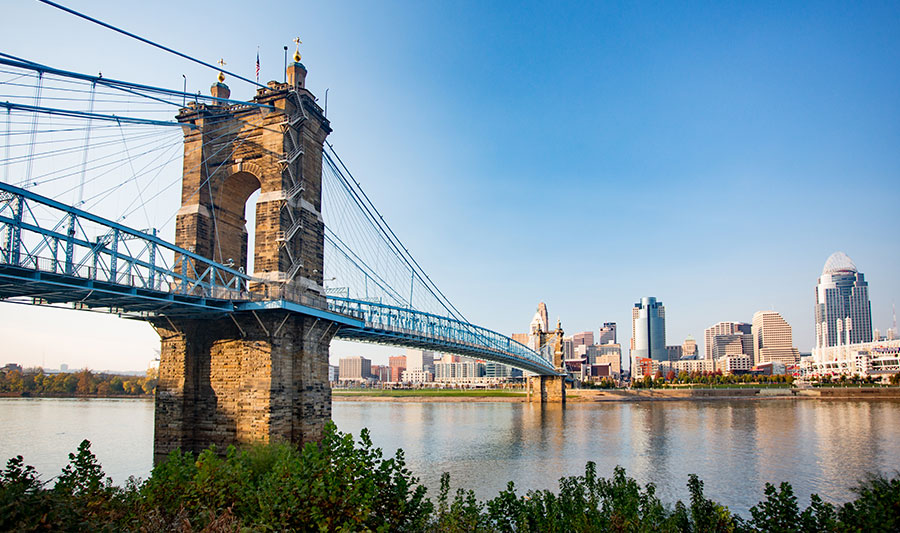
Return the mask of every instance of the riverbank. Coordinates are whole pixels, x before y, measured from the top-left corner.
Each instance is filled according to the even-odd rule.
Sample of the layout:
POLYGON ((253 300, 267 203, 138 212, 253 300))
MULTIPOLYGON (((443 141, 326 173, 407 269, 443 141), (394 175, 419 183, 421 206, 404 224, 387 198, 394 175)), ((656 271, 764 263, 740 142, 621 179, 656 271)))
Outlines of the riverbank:
POLYGON ((0 392, 0 398, 43 398, 66 399, 155 399, 155 394, 74 394, 62 393, 43 393, 21 392, 0 392))
MULTIPOLYGON (((750 400, 787 399, 852 400, 866 399, 879 400, 900 400, 900 388, 817 388, 813 389, 781 388, 740 388, 686 389, 567 389, 567 403, 597 402, 674 401, 745 399, 750 400)), ((353 391, 335 389, 332 393, 332 401, 445 402, 528 402, 528 395, 523 391, 494 390, 477 391, 427 389, 353 391)))
POLYGON ((569 401, 604 402, 629 401, 659 401, 756 399, 760 400, 771 399, 896 399, 900 400, 900 388, 853 388, 831 389, 763 388, 718 388, 714 389, 615 389, 606 390, 588 389, 572 390, 566 398, 574 397, 569 401))
POLYGON ((523 402, 528 400, 525 391, 509 390, 465 390, 443 389, 392 389, 352 390, 332 389, 332 401, 375 401, 404 402, 523 402))
MULTIPOLYGON (((823 388, 807 389, 785 388, 740 388, 689 389, 567 389, 567 401, 572 403, 589 402, 679 401, 689 400, 778 399, 792 398, 801 399, 845 400, 850 399, 900 399, 900 388, 823 388)), ((353 390, 333 389, 332 394, 333 401, 359 402, 364 401, 413 402, 528 402, 528 396, 524 391, 508 390, 455 390, 451 389, 353 390)), ((155 399, 153 394, 130 395, 126 394, 114 395, 89 394, 75 395, 60 393, 45 393, 39 394, 2 392, 0 398, 108 399, 155 399)))

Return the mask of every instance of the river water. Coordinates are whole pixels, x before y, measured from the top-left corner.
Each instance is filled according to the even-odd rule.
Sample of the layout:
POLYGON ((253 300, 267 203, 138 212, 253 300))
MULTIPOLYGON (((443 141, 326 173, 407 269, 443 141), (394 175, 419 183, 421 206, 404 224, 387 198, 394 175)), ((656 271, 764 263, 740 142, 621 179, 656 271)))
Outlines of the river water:
MULTIPOLYGON (((435 495, 442 471, 450 472, 452 485, 473 489, 480 498, 492 497, 511 480, 522 489, 556 489, 558 477, 583 473, 585 462, 596 461, 599 475, 609 476, 617 464, 642 483, 653 482, 664 502, 687 498, 687 474, 696 472, 704 482, 707 495, 744 515, 762 497, 764 482, 790 481, 803 506, 812 492, 831 502, 843 502, 853 497, 849 489, 868 472, 896 473, 900 468, 900 401, 826 401, 785 399, 571 404, 567 406, 492 402, 334 402, 333 417, 340 430, 357 434, 364 427, 369 428, 374 442, 390 456, 398 447, 404 450, 408 466, 435 495)), ((153 405, 152 400, 112 399, 70 400, 68 399, 0 399, 0 461, 20 454, 48 480, 57 474, 82 439, 88 438, 106 473, 119 485, 129 476, 147 477, 152 464, 153 405)))

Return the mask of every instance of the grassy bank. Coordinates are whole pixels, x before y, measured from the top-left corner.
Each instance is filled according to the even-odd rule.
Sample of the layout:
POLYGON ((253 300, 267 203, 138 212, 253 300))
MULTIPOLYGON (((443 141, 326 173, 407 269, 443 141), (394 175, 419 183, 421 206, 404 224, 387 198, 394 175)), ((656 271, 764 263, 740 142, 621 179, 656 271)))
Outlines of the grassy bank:
POLYGON ((33 468, 24 465, 21 457, 11 459, 0 476, 0 531, 62 530, 67 531, 395 531, 422 532, 598 532, 605 531, 722 532, 801 531, 832 532, 900 530, 900 478, 871 477, 856 489, 856 500, 836 506, 812 496, 810 507, 801 510, 790 484, 767 485, 759 503, 744 517, 732 513, 726 506, 704 497, 703 482, 693 475, 686 480, 691 499, 668 506, 657 498, 653 484, 642 486, 617 467, 608 479, 597 475, 595 464, 588 462, 583 475, 561 478, 558 491, 540 490, 521 494, 512 483, 491 500, 478 501, 471 490, 452 490, 446 473, 434 501, 405 465, 402 450, 385 459, 363 430, 358 441, 329 425, 321 442, 298 450, 285 445, 261 446, 245 450, 228 449, 224 457, 209 449, 198 456, 174 452, 143 482, 132 480, 123 487, 112 487, 85 440, 52 486, 41 482, 33 468))

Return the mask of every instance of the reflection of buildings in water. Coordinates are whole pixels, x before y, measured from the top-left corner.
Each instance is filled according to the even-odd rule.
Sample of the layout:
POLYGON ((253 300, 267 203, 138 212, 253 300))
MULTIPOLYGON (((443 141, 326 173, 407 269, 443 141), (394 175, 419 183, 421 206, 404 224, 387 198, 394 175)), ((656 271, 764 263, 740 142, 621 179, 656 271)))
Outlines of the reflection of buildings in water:
POLYGON ((669 451, 668 446, 667 416, 665 402, 642 402, 633 409, 633 422, 630 427, 631 431, 632 451, 632 467, 628 474, 642 483, 652 482, 659 487, 665 487, 664 480, 668 480, 671 476, 668 460, 669 451))
POLYGON ((896 409, 894 402, 846 401, 821 401, 816 403, 808 420, 808 433, 816 446, 811 448, 808 443, 799 443, 801 456, 817 457, 821 474, 816 476, 818 480, 816 490, 825 500, 843 502, 853 497, 848 488, 865 478, 866 474, 885 471, 885 465, 881 462, 885 457, 881 434, 884 427, 877 423, 877 412, 882 409, 896 409))
POLYGON ((762 494, 763 487, 760 483, 760 464, 758 434, 758 404, 756 400, 723 402, 718 400, 708 402, 698 403, 694 406, 702 420, 697 434, 701 436, 702 448, 697 450, 697 455, 703 462, 702 467, 698 467, 698 471, 718 473, 705 478, 706 489, 709 496, 725 501, 734 499, 731 495, 737 491, 744 492, 757 491, 753 494, 762 494))
POLYGON ((565 444, 565 432, 566 406, 562 404, 529 404, 530 409, 527 428, 525 432, 526 438, 531 441, 532 446, 536 445, 536 451, 548 460, 554 460, 563 452, 565 444))
POLYGON ((517 475, 521 481, 521 487, 558 489, 557 481, 564 476, 583 475, 586 463, 590 461, 596 462, 598 475, 610 478, 615 465, 629 465, 630 455, 627 450, 629 438, 630 413, 635 407, 629 404, 611 403, 607 404, 569 404, 564 407, 557 404, 523 404, 522 434, 523 444, 522 457, 529 466, 519 471, 517 475))
POLYGON ((610 404, 599 408, 587 405, 577 411, 585 418, 585 423, 577 426, 588 429, 581 432, 584 438, 579 441, 578 451, 586 457, 583 462, 594 461, 598 466, 598 474, 604 477, 610 477, 614 466, 624 464, 623 451, 628 445, 628 432, 623 430, 628 426, 624 419, 624 414, 630 411, 629 406, 619 406, 610 404))
MULTIPOLYGON (((790 477, 797 476, 797 465, 802 463, 804 442, 808 437, 795 400, 766 400, 766 409, 756 408, 756 423, 754 427, 757 443, 758 478, 755 490, 762 490, 766 482, 777 485, 783 481, 788 481, 797 486, 790 477)), ((808 497, 808 495, 797 495, 808 497)))
POLYGON ((522 403, 498 403, 342 402, 334 407, 340 430, 358 435, 360 427, 371 427, 374 442, 390 457, 397 448, 405 449, 409 469, 429 487, 429 496, 434 498, 442 471, 450 471, 452 486, 476 489, 478 498, 492 498, 513 479, 520 495, 529 489, 557 489, 559 477, 583 474, 586 461, 596 461, 599 476, 610 477, 614 466, 623 465, 628 475, 643 484, 655 482, 658 496, 670 506, 677 498, 687 502, 687 474, 696 472, 704 482, 705 494, 747 517, 747 509, 761 500, 764 482, 791 481, 800 504, 806 506, 812 491, 832 501, 842 502, 851 497, 847 489, 867 471, 881 470, 890 473, 900 467, 900 402, 861 402, 801 400, 714 401, 569 404, 566 408, 522 403))
MULTIPOLYGON (((419 458, 423 456, 426 442, 425 425, 424 421, 426 414, 425 404, 418 404, 410 403, 402 409, 387 409, 390 420, 389 427, 391 432, 395 432, 397 440, 402 444, 398 446, 403 448, 407 458, 419 458)), ((364 423, 370 427, 382 423, 374 415, 383 415, 384 407, 376 402, 371 405, 373 413, 363 412, 362 416, 364 423)), ((397 450, 384 450, 386 455, 392 454, 397 450)))

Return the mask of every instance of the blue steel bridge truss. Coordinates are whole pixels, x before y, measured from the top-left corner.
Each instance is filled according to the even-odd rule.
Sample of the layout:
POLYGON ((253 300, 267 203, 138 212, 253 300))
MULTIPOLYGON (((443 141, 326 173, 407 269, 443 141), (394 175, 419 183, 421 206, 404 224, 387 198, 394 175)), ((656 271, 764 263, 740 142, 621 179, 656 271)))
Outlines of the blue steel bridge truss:
POLYGON ((284 290, 284 285, 266 282, 167 242, 150 231, 139 231, 6 183, 0 183, 0 300, 25 300, 31 304, 67 304, 77 309, 100 310, 142 320, 157 317, 220 317, 235 313, 272 309, 281 309, 331 321, 337 325, 336 337, 341 339, 431 350, 468 356, 509 365, 542 375, 556 375, 553 365, 531 349, 499 333, 456 319, 376 302, 327 296, 327 310, 284 290))

